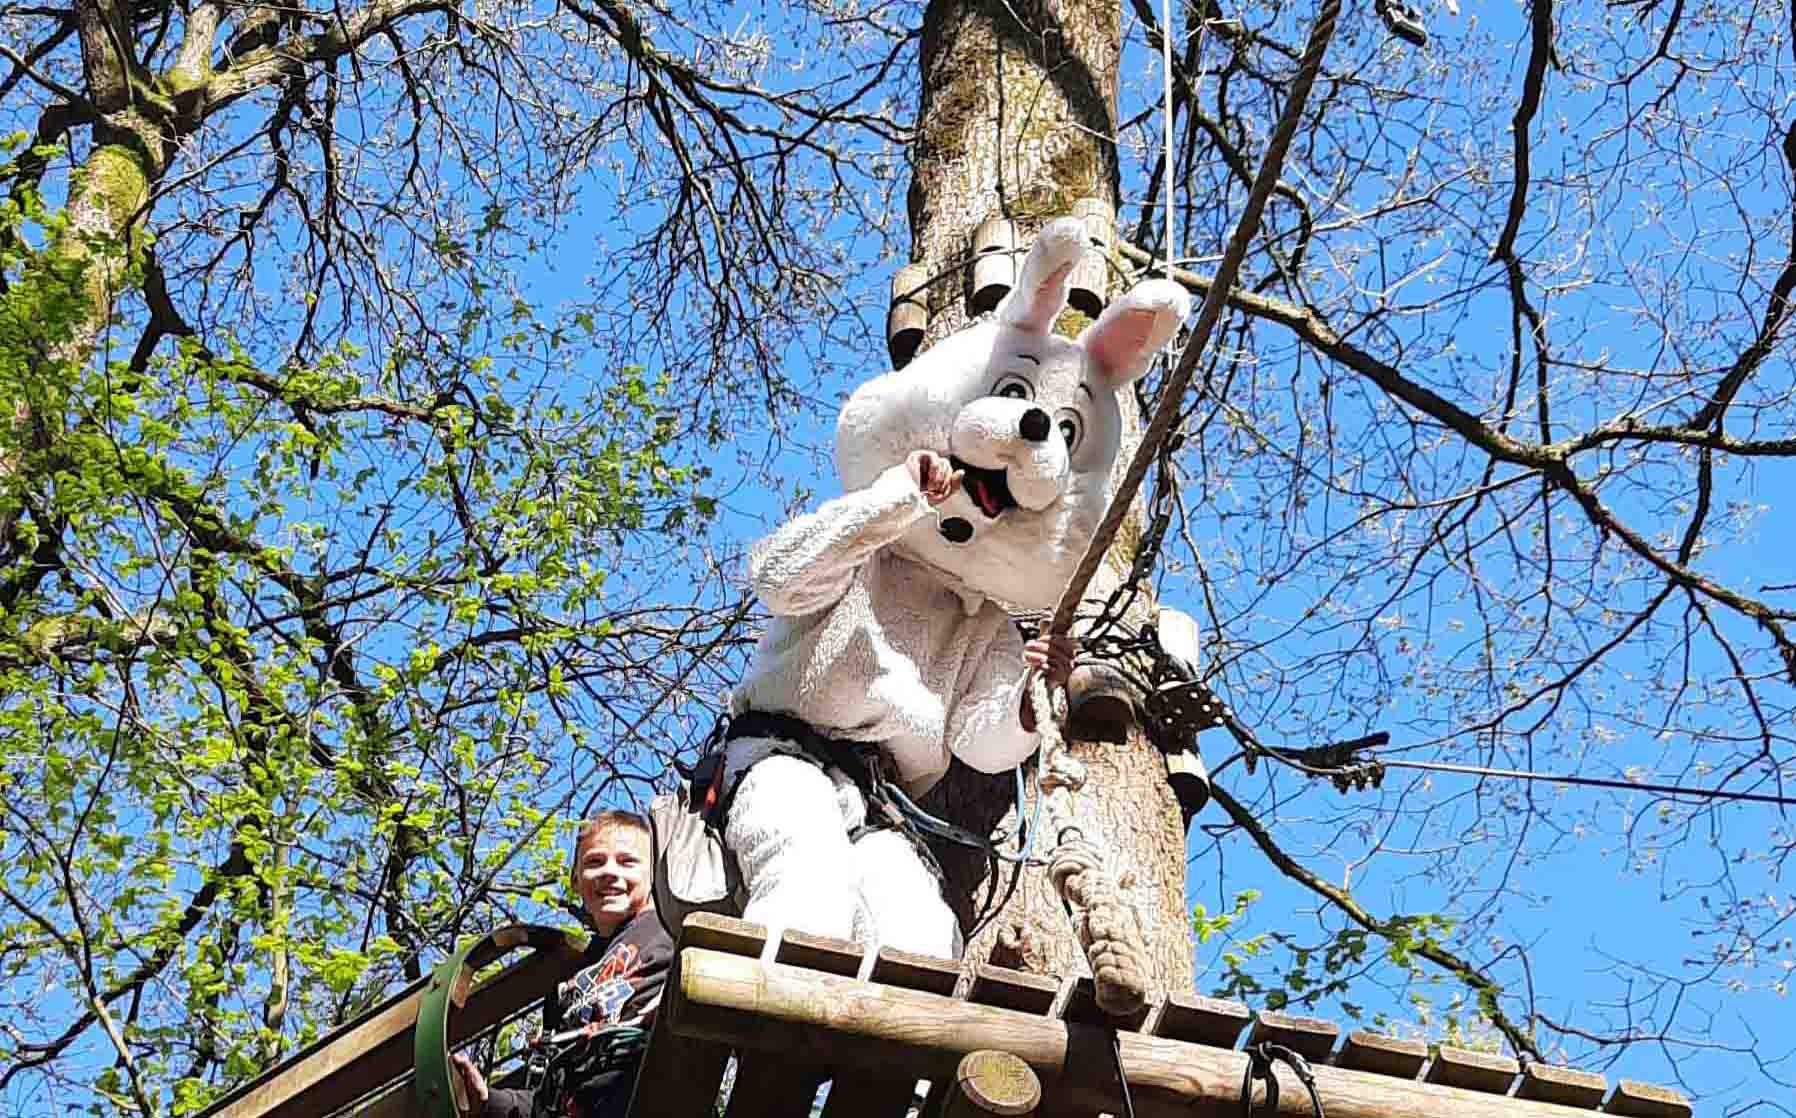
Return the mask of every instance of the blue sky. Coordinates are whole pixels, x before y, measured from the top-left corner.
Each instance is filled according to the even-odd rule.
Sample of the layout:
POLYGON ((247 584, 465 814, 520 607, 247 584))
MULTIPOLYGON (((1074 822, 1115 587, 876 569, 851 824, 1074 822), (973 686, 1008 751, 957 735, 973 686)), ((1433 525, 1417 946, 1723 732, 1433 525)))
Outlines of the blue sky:
MULTIPOLYGON (((1713 940, 1693 935, 1719 906, 1747 899, 1775 908, 1793 903, 1766 851, 1793 838, 1788 816, 1773 806, 1737 805, 1662 820, 1651 796, 1392 770, 1382 790, 1341 795, 1325 783, 1233 763, 1218 782, 1265 813, 1280 844, 1377 913, 1445 913, 1466 930, 1452 942, 1571 1027, 1602 1032, 1626 1016, 1604 1005, 1659 984, 1665 992, 1639 1008, 1650 1028, 1673 1012, 1682 1043, 1634 1045, 1606 1072, 1672 1083, 1729 1114, 1796 1078, 1791 1000, 1771 987, 1780 959, 1706 975, 1713 940), (1756 1038, 1763 1068, 1738 1051, 1756 1038)), ((1395 755, 1700 783, 1715 780, 1686 730, 1738 734, 1738 695, 1714 643, 1700 644, 1694 674, 1716 685, 1683 695, 1680 719, 1660 734, 1668 639, 1616 651, 1527 746, 1448 734, 1449 702, 1429 694, 1471 674, 1482 634, 1477 603, 1444 563, 1432 588, 1374 608, 1424 514, 1377 519, 1393 539, 1342 554, 1358 565, 1353 582, 1333 582, 1328 567, 1277 566, 1360 516, 1354 487, 1391 495, 1373 468, 1342 464, 1340 480, 1301 480, 1306 503, 1277 504, 1290 456, 1260 455, 1226 432, 1225 403, 1277 434, 1297 430, 1297 401, 1314 400, 1329 372, 1265 327, 1242 362, 1241 393, 1199 409, 1214 425, 1189 463, 1190 522, 1164 555, 1162 601, 1210 620, 1193 564, 1204 562, 1225 604, 1227 656, 1214 685, 1269 742, 1294 744, 1389 729, 1395 755), (1306 621, 1318 602, 1379 617, 1371 631, 1306 621)), ((1562 4, 1589 51, 1567 54, 1531 133, 1542 201, 1517 242, 1540 266, 1535 290, 1560 342, 1561 428, 1605 418, 1659 381, 1634 372, 1678 364, 1714 371, 1741 347, 1766 296, 1760 281, 1738 282, 1747 253, 1777 250, 1788 222, 1790 179, 1762 125, 1790 117, 1792 94, 1785 58, 1730 84, 1723 65, 1691 70, 1669 115, 1617 130, 1614 121, 1653 102, 1599 80, 1603 44, 1649 54, 1662 13, 1562 4)), ((1399 314, 1355 340, 1451 398, 1479 407, 1511 356, 1509 302, 1489 281, 1513 93, 1528 58, 1523 6, 1466 4, 1459 15, 1428 7, 1435 43, 1417 52, 1384 41, 1368 10, 1351 10, 1335 52, 1368 81, 1415 93, 1370 139, 1346 109, 1335 117, 1342 137, 1293 174, 1320 197, 1342 152, 1360 144, 1389 174, 1361 176, 1318 215, 1332 227, 1313 254, 1317 302, 1363 310, 1364 291, 1383 286, 1399 314), (1439 220, 1361 230, 1347 222, 1353 205, 1376 202, 1412 156, 1447 196, 1439 220), (1472 89, 1464 102, 1431 92, 1472 89)), ((724 510, 710 542, 725 556, 770 527, 797 495, 836 493, 829 448, 834 402, 882 366, 886 286, 905 246, 840 222, 846 254, 834 306, 859 318, 857 337, 820 330, 792 341, 783 369, 815 403, 706 454, 724 510)), ((1314 947, 1340 929, 1309 894, 1279 876, 1238 833, 1213 843, 1214 806, 1192 828, 1188 898, 1214 914, 1257 890, 1241 921, 1197 950, 1200 990, 1226 980, 1225 956, 1271 932, 1314 947)), ((1743 590, 1796 581, 1796 521, 1781 498, 1796 486, 1796 469, 1785 459, 1730 460, 1720 469, 1726 501, 1699 569, 1743 590)), ((595 172, 564 231, 524 259, 518 289, 546 307, 623 309, 606 267, 611 247, 653 215, 653 204, 595 172)), ((1408 983, 1387 968, 1357 983, 1344 1000, 1405 1027, 1423 1027, 1412 994, 1434 1003, 1425 1032, 1438 1038, 1453 986, 1408 983)), ((1354 450, 1406 437, 1402 415, 1345 377, 1327 383, 1354 450)), ((1621 514, 1656 531, 1676 528, 1678 512, 1656 487, 1679 474, 1669 458, 1605 493, 1621 514)), ((1682 45, 1726 60, 1748 37, 1708 9, 1682 45)), ((1452 443, 1388 455, 1423 481, 1467 469, 1452 443)), ((1158 87, 1157 59, 1138 44, 1124 60, 1126 118, 1158 87)), ((1490 543, 1492 584, 1537 577, 1527 544, 1490 543)), ((781 6, 745 3, 728 12, 731 25, 784 42, 781 6)), ((1647 581, 1621 565, 1589 584, 1624 612, 1647 581)), ((626 554, 618 591, 660 589, 668 569, 626 554)), ((1767 679, 1771 720, 1788 731, 1790 688, 1767 679)), ((899 223, 907 173, 900 166, 880 200, 899 223)), ((1563 509, 1523 526, 1575 534, 1579 524, 1563 509)), ((1196 222, 1217 240, 1236 212, 1223 205, 1196 222)), ((1600 620, 1583 635, 1555 633, 1554 656, 1606 632, 1600 620)), ((1762 379, 1789 385, 1787 346, 1778 348, 1762 379)), ((1202 742, 1213 768, 1234 752, 1220 730, 1202 742)), ((1788 429, 1788 416, 1769 408, 1755 422, 1769 436, 1788 429)), ((1267 945, 1252 964, 1287 967, 1291 953, 1267 945)), ((1745 644, 1752 627, 1723 616, 1717 626, 1745 644)), ((566 779, 542 789, 543 807, 562 801, 566 779)), ((1776 22, 1777 14, 1739 8, 1739 19, 1776 22)), ((1567 602, 1555 608, 1600 613, 1602 602, 1567 602)), ((1524 681, 1535 664, 1524 658, 1505 670, 1524 681)), ((1315 1011, 1344 1020, 1339 997, 1315 1011)), ((586 727, 602 743, 623 726, 586 727)), ((1286 13, 1286 40, 1308 13, 1286 13)), ((1126 176, 1125 196, 1139 199, 1139 176, 1126 176)))
MULTIPOLYGON (((1628 1021, 1617 1000, 1660 983, 1664 991, 1632 1012, 1648 1035, 1666 1018, 1682 1040, 1640 1043, 1597 1065, 1610 1076, 1677 1084, 1717 1113, 1751 1106, 1768 1083, 1796 1079, 1791 1001, 1760 968, 1738 989, 1728 974, 1703 982, 1714 941, 1695 934, 1727 894, 1790 904, 1774 865, 1749 860, 1790 829, 1786 813, 1768 805, 1734 804, 1691 817, 1688 832, 1651 835, 1661 801, 1648 795, 1392 770, 1382 791, 1341 795, 1325 784, 1263 769, 1251 777, 1238 762, 1218 778, 1242 800, 1275 791, 1277 840, 1378 914, 1441 912, 1477 933, 1452 942, 1472 960, 1501 960, 1504 981, 1533 990, 1536 1008, 1571 1028, 1602 1032, 1628 1021), (1353 808, 1370 801, 1393 808, 1373 831, 1353 808), (1550 814, 1528 816, 1526 805, 1551 805, 1550 814), (1496 908, 1496 882, 1510 891, 1496 908)), ((1627 276, 1676 267, 1698 292, 1676 318, 1729 304, 1725 287, 1741 248, 1714 217, 1744 209, 1774 224, 1789 196, 1788 175, 1774 159, 1748 160, 1703 129, 1742 138, 1728 116, 1729 97, 1789 103, 1787 83, 1770 90, 1714 91, 1715 118, 1683 121, 1699 165, 1715 157, 1706 181, 1642 186, 1623 175, 1582 203, 1602 219, 1585 225, 1530 219, 1520 239, 1530 252, 1592 235, 1632 266, 1619 275, 1580 276, 1574 263, 1545 303, 1555 320, 1582 323, 1575 346, 1612 367, 1653 367, 1667 333, 1644 328, 1627 276)), ((1701 785, 1713 776, 1693 767, 1689 740, 1628 723, 1634 705, 1651 721, 1649 678, 1661 667, 1630 646, 1605 659, 1580 703, 1531 753, 1501 751, 1492 763, 1549 772, 1581 771, 1701 785)), ((1225 980, 1224 955, 1269 932, 1315 947, 1340 927, 1339 917, 1319 917, 1317 898, 1275 873, 1238 833, 1212 843, 1202 828, 1220 823, 1212 806, 1193 825, 1188 899, 1216 914, 1249 889, 1261 894, 1236 925, 1197 950, 1200 990, 1225 980)), ((1779 498, 1796 480, 1788 461, 1732 461, 1725 468, 1742 527, 1703 554, 1701 570, 1746 589, 1796 578, 1794 520, 1779 498)), ((1469 54, 1513 90, 1527 61, 1524 9, 1473 4, 1459 18, 1431 9, 1435 40, 1424 58, 1438 79, 1451 82, 1469 54)), ((1444 329, 1420 316, 1418 340, 1445 329, 1452 341, 1406 371, 1456 398, 1455 367, 1494 368, 1505 362, 1511 325, 1507 301, 1494 290, 1462 304, 1444 329)), ((1556 80, 1535 128, 1534 170, 1544 182, 1582 165, 1615 95, 1574 75, 1556 80)), ((1387 972, 1357 983, 1346 999, 1364 1013, 1439 1038, 1458 988, 1449 982, 1405 982, 1387 972)), ((1393 732, 1395 756, 1465 759, 1409 728, 1431 723, 1430 701, 1420 684, 1392 680, 1382 709, 1337 711, 1309 721, 1393 732)), ((1389 274, 1444 275, 1463 282, 1491 266, 1480 254, 1496 230, 1451 228, 1407 241, 1408 258, 1384 262, 1389 274)), ((792 484, 834 494, 828 459, 829 415, 794 425, 779 467, 792 484)), ((1475 620, 1466 602, 1449 598, 1398 609, 1393 634, 1451 650, 1475 620)), ((843 277, 876 353, 892 260, 865 260, 861 274, 843 277)), ((748 486, 727 500, 723 535, 749 539, 778 517, 784 495, 748 486)), ((1201 555, 1225 553, 1241 522, 1226 516, 1229 491, 1213 490, 1214 504, 1196 506, 1190 531, 1201 555)), ((1266 589, 1255 628, 1269 635, 1304 611, 1321 585, 1313 580, 1266 589)), ((1613 394, 1568 396, 1559 418, 1568 427, 1614 414, 1613 394)), ((1328 633, 1294 632, 1270 640, 1269 659, 1328 653, 1328 633)), ((1508 104, 1460 119, 1468 134, 1506 147, 1508 104)), ((1185 554, 1185 571, 1164 581, 1163 602, 1205 616, 1185 554)), ((1653 524, 1664 511, 1651 489, 1616 494, 1617 511, 1653 524)), ((1217 681, 1224 699, 1248 706, 1249 671, 1217 681)), ((1233 752, 1225 734, 1211 730, 1202 744, 1212 767, 1233 752)), ((1697 720, 1724 724, 1730 716, 1724 687, 1697 720)), ((1153 77, 1153 57, 1131 55, 1124 71, 1153 77)), ((838 399, 849 385, 832 379, 817 385, 819 399, 838 399)), ((1731 674, 1712 648, 1697 672, 1731 674)), ((1315 1012, 1345 1021, 1342 999, 1328 999, 1315 1012)), ((1263 711, 1266 740, 1279 742, 1277 711, 1263 711)), ((1765 376, 1785 384, 1790 371, 1781 353, 1765 376)), ((1365 347, 1388 356, 1396 339, 1373 336, 1365 347)), ((1370 402, 1358 404, 1357 423, 1381 423, 1370 402)), ((1655 34, 1648 25, 1615 33, 1623 40, 1655 34)), ((1430 120, 1463 110, 1441 105, 1422 112, 1430 120)), ((1288 965, 1288 953, 1267 949, 1257 957, 1288 965)), ((1574 1058, 1589 1059, 1574 1036, 1565 1041, 1574 1058)), ((1400 67, 1401 52, 1383 51, 1383 66, 1400 67)), ((1672 324, 1670 339, 1704 347, 1672 324)), ((1495 1040, 1473 1024, 1472 1042, 1495 1040)), ((1397 288, 1402 299, 1429 279, 1397 288)))

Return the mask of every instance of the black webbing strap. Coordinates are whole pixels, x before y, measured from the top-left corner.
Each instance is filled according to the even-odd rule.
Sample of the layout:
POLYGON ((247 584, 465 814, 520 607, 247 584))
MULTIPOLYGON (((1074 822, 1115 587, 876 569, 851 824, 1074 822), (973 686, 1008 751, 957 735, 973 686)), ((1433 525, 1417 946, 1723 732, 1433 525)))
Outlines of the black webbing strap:
POLYGON ((919 841, 924 833, 990 853, 992 843, 970 831, 929 814, 908 799, 886 773, 883 752, 877 743, 831 738, 798 717, 776 712, 746 711, 731 718, 725 736, 726 740, 754 737, 782 740, 797 746, 807 758, 826 768, 837 767, 854 782, 868 803, 868 830, 887 825, 919 841))
POLYGON ((1272 1066, 1274 1059, 1286 1063, 1303 1084, 1309 1096, 1315 1118, 1324 1118, 1323 1107, 1316 1088, 1314 1074, 1304 1057, 1288 1047, 1267 1041, 1245 1048, 1245 1054, 1250 1058, 1242 1080, 1241 1097, 1244 1118, 1253 1118, 1255 1111, 1253 1103, 1253 1086, 1256 1080, 1264 1080, 1266 1084, 1266 1112, 1272 1115, 1277 1115, 1280 1093, 1280 1084, 1272 1066))
MULTIPOLYGON (((938 882, 945 882, 945 873, 924 837, 923 829, 904 808, 908 803, 885 773, 882 753, 878 744, 831 738, 800 718, 781 713, 749 711, 731 717, 724 736, 726 741, 752 737, 788 742, 795 748, 791 753, 826 770, 833 767, 843 772, 856 786, 865 801, 867 816, 864 824, 848 833, 851 842, 872 831, 891 828, 906 838, 938 882)), ((734 785, 725 794, 724 814, 727 818, 728 802, 734 798, 734 785)), ((924 817, 945 827, 953 826, 929 816, 924 817)))
POLYGON ((1136 1118, 1131 1092, 1123 1064, 1119 1034, 1113 1027, 1110 1031, 1111 1047, 1115 1071, 1122 1096, 1124 1108, 1123 1118, 1136 1118))
MULTIPOLYGON (((1030 861, 1039 828, 1043 797, 1038 797, 1018 854, 1001 853, 991 839, 930 814, 910 799, 886 770, 886 755, 877 743, 831 738, 800 718, 778 712, 746 711, 721 720, 706 744, 708 758, 722 756, 717 747, 737 738, 757 737, 790 744, 791 748, 780 752, 806 759, 824 769, 838 768, 854 781, 867 803, 868 821, 850 833, 851 842, 874 830, 890 826, 909 840, 923 862, 941 883, 947 877, 928 839, 943 840, 973 849, 986 857, 993 887, 988 903, 995 892, 999 862, 1012 862, 1015 870, 1002 900, 979 915, 966 939, 973 940, 1008 901, 1020 879, 1022 866, 1030 861)), ((741 776, 721 793, 714 818, 721 828, 741 776)), ((1023 763, 1015 769, 1016 807, 1020 828, 1025 802, 1023 763)), ((721 778, 723 767, 720 761, 709 770, 721 778)))

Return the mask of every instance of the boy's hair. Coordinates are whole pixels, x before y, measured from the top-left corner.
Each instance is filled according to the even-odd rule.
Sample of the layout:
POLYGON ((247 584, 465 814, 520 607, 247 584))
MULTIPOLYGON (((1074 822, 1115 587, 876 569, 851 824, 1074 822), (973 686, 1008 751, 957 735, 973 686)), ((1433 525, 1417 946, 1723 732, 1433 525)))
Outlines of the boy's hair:
POLYGON ((577 828, 572 851, 572 870, 577 873, 581 854, 585 843, 599 832, 616 828, 627 828, 637 830, 646 837, 650 834, 649 824, 642 815, 627 810, 607 810, 581 822, 577 828))

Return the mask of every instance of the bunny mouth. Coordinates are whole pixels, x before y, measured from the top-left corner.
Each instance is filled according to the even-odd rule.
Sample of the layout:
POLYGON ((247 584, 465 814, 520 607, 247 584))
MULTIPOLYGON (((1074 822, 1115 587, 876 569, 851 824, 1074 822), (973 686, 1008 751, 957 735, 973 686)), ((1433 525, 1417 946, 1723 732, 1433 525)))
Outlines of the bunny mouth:
POLYGON ((987 519, 995 519, 1007 509, 1019 507, 1009 489, 1006 470, 1000 469, 987 469, 974 466, 957 457, 949 457, 953 468, 963 472, 963 489, 987 519))

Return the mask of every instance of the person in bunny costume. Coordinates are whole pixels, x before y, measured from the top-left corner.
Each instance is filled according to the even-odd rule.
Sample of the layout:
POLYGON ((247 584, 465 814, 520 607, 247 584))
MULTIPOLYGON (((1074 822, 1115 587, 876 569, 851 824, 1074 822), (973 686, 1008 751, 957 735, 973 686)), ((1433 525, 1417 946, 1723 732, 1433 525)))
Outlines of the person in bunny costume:
POLYGON ((952 756, 982 772, 1002 772, 1027 758, 1037 748, 1027 683, 1037 669, 1064 683, 1073 650, 1066 638, 1024 644, 1004 607, 1051 608, 1105 512, 1109 477, 1122 435, 1121 396, 1188 314, 1189 296, 1170 280, 1146 280, 1110 305, 1075 341, 1051 332, 1067 296, 1068 276, 1088 244, 1080 221, 1062 218, 1044 227, 1022 264, 1017 285, 991 316, 938 342, 905 367, 861 385, 839 413, 836 450, 843 495, 782 526, 752 549, 751 588, 774 617, 733 700, 723 777, 730 799, 723 835, 743 871, 747 920, 947 958, 959 954, 961 933, 926 854, 900 829, 871 829, 865 790, 832 757, 845 742, 878 748, 871 761, 914 798, 940 780, 952 756))

